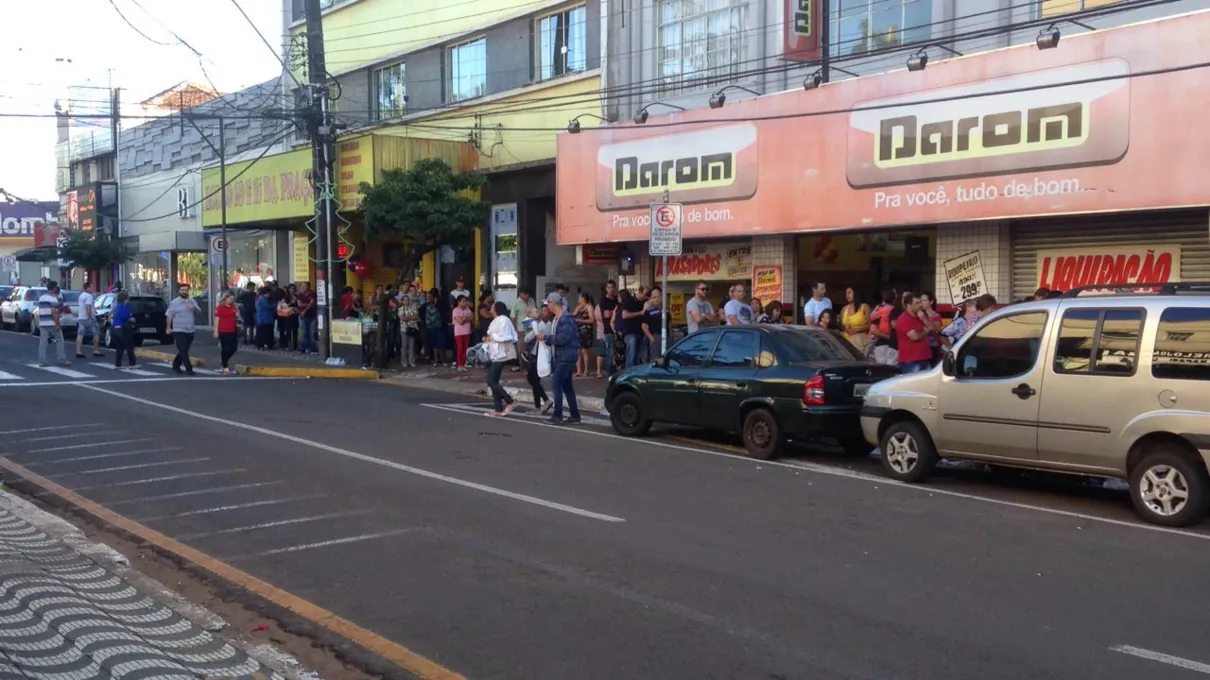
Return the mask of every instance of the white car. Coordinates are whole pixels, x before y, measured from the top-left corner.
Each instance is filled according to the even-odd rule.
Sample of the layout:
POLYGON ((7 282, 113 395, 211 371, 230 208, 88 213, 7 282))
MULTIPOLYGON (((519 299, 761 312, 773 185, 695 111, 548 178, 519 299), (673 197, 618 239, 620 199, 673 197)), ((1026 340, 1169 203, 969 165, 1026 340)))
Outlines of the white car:
POLYGON ((10 295, 7 301, 0 305, 0 327, 22 331, 31 331, 31 323, 36 313, 38 299, 47 289, 39 287, 17 286, 10 295))

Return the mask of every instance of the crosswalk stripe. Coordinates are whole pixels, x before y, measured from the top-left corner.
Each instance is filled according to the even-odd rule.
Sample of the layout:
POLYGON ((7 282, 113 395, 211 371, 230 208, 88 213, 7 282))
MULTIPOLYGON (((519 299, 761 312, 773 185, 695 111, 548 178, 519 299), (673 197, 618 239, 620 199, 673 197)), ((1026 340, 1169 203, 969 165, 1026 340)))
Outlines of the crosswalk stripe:
POLYGON ((0 371, 0 380, 25 380, 20 376, 16 375, 2 371, 0 371))
MULTIPOLYGON (((161 374, 154 372, 131 368, 123 368, 120 369, 122 373, 141 376, 159 377, 161 374)), ((93 367, 102 368, 115 371, 119 370, 118 367, 107 364, 92 364, 93 367)))
POLYGON ((95 378, 96 376, 78 371, 56 366, 41 366, 36 363, 30 363, 25 366, 45 371, 66 377, 80 379, 95 378))

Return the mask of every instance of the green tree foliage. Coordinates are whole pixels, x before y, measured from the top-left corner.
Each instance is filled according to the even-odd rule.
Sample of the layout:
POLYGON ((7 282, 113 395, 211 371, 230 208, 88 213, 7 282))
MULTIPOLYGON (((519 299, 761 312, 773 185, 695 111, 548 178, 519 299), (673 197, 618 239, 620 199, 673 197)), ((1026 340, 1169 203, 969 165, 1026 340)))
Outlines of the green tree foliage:
MULTIPOLYGON (((129 260, 131 256, 119 241, 102 236, 93 231, 74 230, 66 233, 66 244, 58 251, 57 258, 62 260, 71 268, 79 268, 87 271, 107 270, 114 265, 123 263, 129 260)), ((56 259, 56 255, 52 249, 50 259, 56 259)))

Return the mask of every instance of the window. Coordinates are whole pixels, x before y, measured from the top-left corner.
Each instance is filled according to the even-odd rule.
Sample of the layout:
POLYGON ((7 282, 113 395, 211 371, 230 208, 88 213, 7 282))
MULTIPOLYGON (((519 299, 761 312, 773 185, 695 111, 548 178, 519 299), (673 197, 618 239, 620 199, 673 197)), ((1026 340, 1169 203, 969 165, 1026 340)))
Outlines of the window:
POLYGON ((582 5, 545 16, 538 19, 536 42, 537 49, 538 79, 543 80, 571 73, 584 71, 587 67, 586 16, 586 7, 582 5))
POLYGON ((406 112, 407 97, 406 90, 406 66, 403 62, 374 70, 375 114, 375 120, 386 120, 403 116, 406 112))
POLYGON ((1031 371, 1036 364, 1048 315, 1042 311, 1002 317, 976 327, 971 338, 963 345, 957 362, 959 374, 965 378, 1000 379, 1020 376, 1031 371))
POLYGON ((1210 308, 1182 308, 1172 307, 1162 313, 1157 330, 1152 358, 1152 373, 1155 378, 1210 381, 1210 308))
POLYGON ((1121 0, 1041 0, 1040 5, 1040 15, 1043 17, 1048 17, 1060 15, 1078 11, 1111 5, 1123 1, 1121 0))
POLYGON ((819 330, 794 329, 779 333, 775 336, 782 346, 785 358, 792 363, 804 363, 824 361, 844 361, 865 360, 864 355, 837 334, 829 331, 819 330))
POLYGON ((65 304, 76 303, 78 302, 80 293, 77 291, 62 291, 60 296, 65 304))
POLYGON ((670 94, 719 85, 741 71, 747 56, 747 28, 746 21, 748 0, 660 0, 658 10, 658 51, 660 67, 660 92, 670 94))
POLYGON ((1065 312, 1060 328, 1058 342, 1055 350, 1054 369, 1056 373, 1074 373, 1120 375, 1133 375, 1137 365, 1138 347, 1145 315, 1142 310, 1114 310, 1081 309, 1065 312))
POLYGON ((831 49, 834 55, 860 54, 912 42, 928 40, 932 33, 932 0, 837 0, 833 7, 835 19, 831 49))
POLYGON ((710 331, 696 334, 683 340, 669 350, 666 356, 668 367, 699 367, 704 365, 719 336, 719 331, 710 331))
POLYGON ((730 368, 755 368, 757 356, 760 352, 760 338, 758 332, 740 331, 728 331, 723 333, 710 361, 711 367, 730 368))
POLYGON ((486 81, 487 63, 485 38, 478 39, 448 48, 447 63, 447 101, 453 102, 476 98, 486 95, 486 81))

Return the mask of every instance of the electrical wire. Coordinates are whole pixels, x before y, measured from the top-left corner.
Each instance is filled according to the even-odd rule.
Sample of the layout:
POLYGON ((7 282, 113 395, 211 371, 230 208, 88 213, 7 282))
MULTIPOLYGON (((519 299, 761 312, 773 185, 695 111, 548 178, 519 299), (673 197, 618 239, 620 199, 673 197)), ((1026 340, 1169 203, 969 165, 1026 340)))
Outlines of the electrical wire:
POLYGON ((160 41, 150 37, 131 22, 118 6, 114 0, 109 0, 110 5, 129 28, 148 41, 159 46, 170 47, 174 47, 176 44, 160 41))
POLYGON ((254 30, 257 35, 282 66, 283 72, 289 75, 296 85, 302 86, 302 84, 288 66, 282 56, 277 49, 272 46, 260 30, 246 13, 237 0, 231 0, 231 2, 243 17, 250 27, 254 30))

